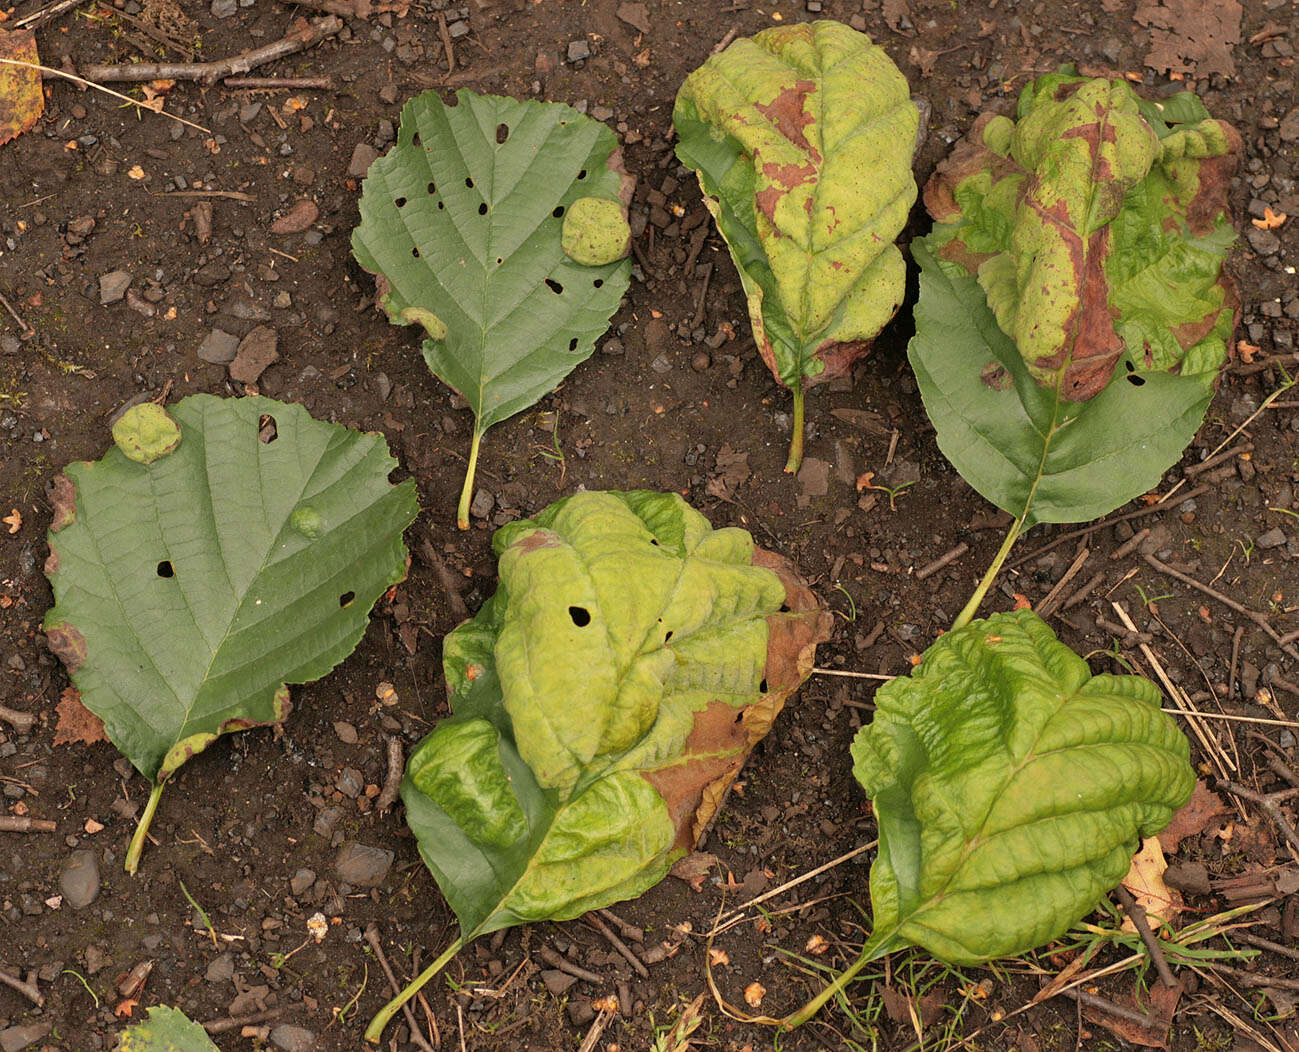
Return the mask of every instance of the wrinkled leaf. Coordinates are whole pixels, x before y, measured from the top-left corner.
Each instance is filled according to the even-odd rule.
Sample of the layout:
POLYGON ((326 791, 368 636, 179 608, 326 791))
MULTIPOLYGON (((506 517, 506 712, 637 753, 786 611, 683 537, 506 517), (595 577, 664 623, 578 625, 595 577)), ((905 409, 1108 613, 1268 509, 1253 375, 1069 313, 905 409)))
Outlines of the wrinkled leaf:
POLYGON ((363 268, 379 276, 380 303, 394 325, 419 323, 424 327, 423 355, 430 370, 466 400, 475 415, 469 470, 460 510, 460 525, 465 528, 479 441, 485 429, 536 403, 591 354, 628 286, 630 267, 625 258, 587 267, 566 255, 561 242, 565 211, 581 198, 605 198, 625 213, 633 182, 623 171, 616 136, 605 126, 564 105, 479 95, 463 89, 449 107, 431 90, 406 102, 395 146, 372 165, 363 185, 359 224, 352 234, 352 251, 363 268))
POLYGON ((763 30, 751 39, 737 40, 689 76, 678 93, 673 119, 679 139, 677 157, 697 172, 705 200, 727 242, 744 287, 756 344, 772 374, 795 394, 795 436, 787 470, 796 471, 801 457, 804 388, 846 374, 902 303, 905 280, 904 260, 894 244, 917 194, 910 167, 919 119, 905 80, 884 51, 864 35, 832 20, 763 30))
POLYGON ((149 1007, 147 1020, 126 1028, 118 1036, 117 1052, 220 1052, 201 1026, 192 1021, 180 1010, 167 1006, 149 1007))
POLYGON ((100 461, 70 464, 53 487, 55 506, 46 571, 56 599, 44 622, 49 645, 66 663, 86 708, 102 719, 108 737, 147 779, 162 784, 182 763, 224 733, 282 720, 289 710, 288 683, 307 683, 324 675, 353 650, 368 624, 368 611, 387 588, 404 577, 406 552, 400 535, 417 513, 414 483, 391 486, 386 477, 395 466, 382 437, 315 420, 301 407, 262 398, 222 399, 195 394, 168 408, 181 437, 173 450, 145 465, 112 448, 100 461), (258 439, 263 416, 275 419, 275 439, 258 439))
POLYGON ((921 268, 920 294, 915 311, 917 333, 909 345, 909 357, 928 416, 936 428, 938 447, 976 491, 1003 510, 1025 518, 1024 529, 1038 522, 1072 522, 1096 519, 1156 485, 1167 468, 1192 440, 1213 396, 1212 375, 1180 376, 1138 367, 1087 402, 1069 403, 1058 392, 1040 387, 1031 377, 1012 341, 1000 330, 977 281, 958 268, 935 259, 925 241, 915 241, 911 252, 921 268))
MULTIPOLYGON (((985 114, 925 187, 925 204, 937 224, 926 244, 948 270, 975 275, 1001 330, 1011 338, 1035 382, 1069 402, 1087 401, 1105 390, 1117 366, 1212 379, 1224 361, 1238 303, 1221 268, 1235 236, 1227 211, 1227 189, 1242 143, 1231 126, 1207 117, 1182 96, 1168 109, 1140 101, 1125 80, 1083 79, 1066 67, 1027 86, 1019 99, 1017 120, 985 114)), ((917 340, 925 349, 932 341, 918 330, 917 340)))
POLYGON ((44 99, 41 71, 35 68, 40 62, 33 30, 0 30, 0 145, 4 145, 32 127, 43 112, 44 99))
POLYGON ((732 528, 715 530, 677 495, 588 492, 559 501, 537 516, 499 529, 493 542, 500 559, 500 589, 476 616, 446 637, 443 657, 453 716, 439 724, 411 754, 402 793, 422 855, 460 921, 464 940, 516 923, 571 917, 647 890, 696 843, 754 743, 766 734, 786 699, 810 672, 814 646, 828 637, 828 617, 783 558, 755 549, 747 532, 732 528))
POLYGON ((888 682, 875 694, 876 717, 853 741, 854 772, 872 800, 881 839, 870 880, 875 926, 867 951, 875 957, 912 943, 951 963, 974 963, 1025 952, 1061 934, 1126 876, 1138 836, 1155 836, 1190 795, 1195 782, 1186 739, 1161 710, 1156 687, 1138 676, 1091 675, 1084 661, 1056 640, 1049 627, 1028 609, 994 616, 948 633, 931 646, 913 675, 888 682))

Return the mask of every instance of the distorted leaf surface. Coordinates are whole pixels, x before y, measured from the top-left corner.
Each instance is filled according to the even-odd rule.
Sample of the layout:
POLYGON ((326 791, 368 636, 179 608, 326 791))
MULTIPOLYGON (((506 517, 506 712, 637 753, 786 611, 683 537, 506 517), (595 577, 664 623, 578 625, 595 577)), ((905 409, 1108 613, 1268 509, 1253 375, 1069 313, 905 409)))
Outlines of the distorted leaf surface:
POLYGON ((0 29, 0 59, 11 60, 0 64, 0 147, 32 127, 43 112, 44 99, 41 71, 35 68, 40 62, 33 31, 24 29, 8 30, 0 29), (10 63, 24 63, 28 65, 18 65, 10 63))

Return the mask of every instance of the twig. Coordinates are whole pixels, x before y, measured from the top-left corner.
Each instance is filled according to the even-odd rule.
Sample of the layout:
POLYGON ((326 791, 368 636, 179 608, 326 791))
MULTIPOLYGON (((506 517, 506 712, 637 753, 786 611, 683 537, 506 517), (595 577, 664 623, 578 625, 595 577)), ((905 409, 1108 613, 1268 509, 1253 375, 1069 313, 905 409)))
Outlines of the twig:
POLYGON ((344 24, 338 17, 331 15, 314 23, 299 19, 294 29, 274 43, 215 61, 188 63, 138 63, 88 66, 83 69, 84 76, 93 81, 145 82, 157 79, 191 80, 209 84, 232 74, 243 73, 272 61, 301 51, 340 31, 344 24))
POLYGON ((732 26, 711 50, 710 53, 714 55, 720 52, 730 45, 737 37, 739 30, 738 24, 732 26))
POLYGON ((438 21, 439 33, 443 44, 448 66, 447 74, 455 72, 456 64, 453 46, 445 16, 442 12, 438 12, 438 21))
POLYGON ((386 814, 392 807, 398 798, 404 770, 404 758, 402 744, 396 736, 390 736, 387 740, 387 773, 383 788, 376 802, 376 809, 381 814, 386 814))
POLYGON ((617 1013, 617 998, 608 998, 598 1003, 599 1011, 577 1052, 593 1052, 600 1038, 610 1022, 617 1013))
POLYGON ((961 542, 914 573, 915 579, 919 581, 928 578, 959 558, 969 551, 969 545, 965 542, 961 542))
POLYGON ((28 983, 0 969, 0 982, 25 996, 39 1007, 43 1007, 45 998, 34 983, 28 983))
POLYGON ((1144 527, 1111 553, 1110 560, 1115 561, 1121 560, 1138 548, 1143 541, 1150 535, 1151 531, 1150 527, 1144 527))
MULTIPOLYGON (((1299 789, 1291 789, 1264 795, 1228 780, 1223 779, 1217 784, 1234 795, 1261 808, 1273 821, 1285 836, 1296 856, 1299 860, 1299 834, 1283 813, 1279 805, 1280 802, 1299 794, 1299 789)), ((1294 988, 1299 989, 1299 984, 1294 988)))
POLYGON ((1038 605, 1036 609, 1037 614, 1044 619, 1052 614, 1062 592, 1079 572, 1086 561, 1090 556, 1090 550, 1084 547, 1076 556, 1071 564, 1058 581, 1038 605))
POLYGON ((642 928, 631 924, 610 909, 600 908, 596 911, 616 926, 623 938, 639 943, 644 942, 644 932, 642 928))
POLYGON ((228 77, 221 82, 224 87, 235 90, 300 90, 305 89, 334 90, 334 81, 329 76, 305 77, 228 77))
MULTIPOLYGON (((401 987, 383 951, 377 926, 372 923, 364 930, 364 939, 374 953, 389 983, 394 995, 400 995, 401 987)), ((434 1046, 429 1043, 418 1026, 416 1018, 408 1000, 401 1006, 409 1027, 412 1041, 427 1052, 435 1052, 434 1046)))
POLYGON ((1207 967, 1209 971, 1220 973, 1239 982, 1244 985, 1254 987, 1270 987, 1293 991, 1299 991, 1299 980, 1281 977, 1269 976, 1250 972, 1214 962, 1207 967))
POLYGON ((244 192, 212 189, 213 190, 187 190, 165 191, 159 196, 167 196, 209 198, 213 197, 234 200, 244 203, 253 203, 257 200, 255 196, 244 192))
POLYGON ((155 110, 138 100, 66 71, 39 64, 4 58, 0 58, 0 64, 12 65, 39 70, 44 78, 53 78, 66 79, 83 87, 90 88, 113 97, 140 110, 145 110, 168 118, 210 135, 210 129, 189 121, 163 109, 155 110))
POLYGON ((1171 989, 1177 986, 1178 982, 1172 974, 1160 945, 1149 925, 1145 909, 1137 902, 1126 886, 1120 884, 1115 890, 1115 894, 1143 941, 1161 979, 1165 986, 1171 989))
POLYGON ((401 2, 374 2, 374 0, 281 0, 294 6, 303 7, 327 12, 345 17, 354 17, 363 20, 376 13, 404 13, 404 9, 410 6, 409 1, 401 2))
POLYGON ((628 961, 637 974, 644 978, 649 978, 649 972, 646 966, 634 952, 598 917, 591 913, 587 913, 583 918, 586 923, 604 936, 614 949, 628 961))
POLYGON ((714 935, 716 931, 716 925, 742 913, 751 906, 756 906, 826 872, 878 845, 878 840, 872 840, 859 846, 816 868, 755 897, 719 915, 715 922, 714 935))
POLYGON ((1216 466, 1242 454, 1252 452, 1254 448, 1253 442, 1246 442, 1216 454, 1186 468, 1184 474, 1188 477, 1193 477, 1216 466))
POLYGON ((1074 606, 1084 601, 1092 592, 1095 588, 1103 582, 1105 576, 1104 571, 1098 571, 1080 588, 1067 597, 1061 607, 1061 613, 1066 612, 1074 606))
POLYGON ((1233 367, 1228 371, 1239 376, 1249 376, 1265 371, 1273 366, 1284 363, 1299 364, 1299 352, 1276 355, 1273 355, 1264 360, 1248 364, 1243 364, 1233 367))
POLYGON ((30 731, 36 722, 36 717, 32 714, 16 710, 0 704, 0 719, 10 723, 19 733, 26 733, 30 731))
POLYGON ((1065 988, 1060 994, 1074 1000, 1082 1006, 1090 1007, 1111 1016, 1133 1022, 1147 1029, 1151 1029, 1155 1025, 1148 1015, 1143 1014, 1082 990, 1065 988))
POLYGON ((271 1021, 278 1018, 286 1012, 289 1006, 283 1005, 248 1015, 236 1017, 227 1017, 202 1023, 202 1027, 207 1033, 214 1034, 223 1033, 239 1029, 245 1026, 271 1021))
POLYGON ((67 10, 76 6, 85 0, 55 0, 55 2, 15 20, 12 28, 30 28, 34 30, 67 10))
POLYGON ((873 674, 847 670, 840 670, 815 667, 810 671, 814 674, 874 680, 887 682, 897 678, 895 675, 873 674))
POLYGON ((55 832, 57 827, 55 821, 34 818, 26 816, 6 815, 0 815, 0 832, 55 832))
POLYGON ((1247 617, 1266 632, 1289 657, 1299 660, 1299 652, 1292 644, 1282 643, 1282 638, 1271 625, 1264 615, 1245 607, 1221 593, 1194 578, 1163 563, 1152 555, 1144 553, 1143 558, 1153 568, 1198 590, 1228 607, 1247 617))
POLYGON ((1264 949, 1295 960, 1299 960, 1299 950, 1272 941, 1245 931, 1237 931, 1232 933, 1232 938, 1246 944, 1260 949, 1264 949))
POLYGON ((543 946, 538 949, 538 956, 553 968, 579 979, 586 981, 598 986, 604 985, 606 981, 605 977, 581 967, 549 947, 543 946))
POLYGON ((1244 632, 1244 625, 1236 627, 1233 637, 1228 686, 1228 698, 1236 697, 1237 692, 1237 676, 1239 669, 1240 648, 1244 632))
POLYGON ((34 332, 34 331, 4 296, 0 293, 0 302, 8 313, 12 316, 24 333, 34 332))
POLYGON ((690 327, 692 331, 700 327, 705 317, 707 294, 714 267, 711 262, 702 265, 696 269, 702 275, 699 279, 700 283, 695 312, 691 320, 690 327))

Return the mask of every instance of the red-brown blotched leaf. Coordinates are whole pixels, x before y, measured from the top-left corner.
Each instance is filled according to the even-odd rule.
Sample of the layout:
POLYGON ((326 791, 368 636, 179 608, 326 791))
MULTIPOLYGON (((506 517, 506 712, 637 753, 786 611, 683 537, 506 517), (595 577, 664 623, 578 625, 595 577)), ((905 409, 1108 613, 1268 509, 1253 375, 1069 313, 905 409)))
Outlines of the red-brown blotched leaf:
POLYGON ((33 31, 26 30, 0 30, 0 61, 0 89, 0 145, 4 145, 32 127, 43 112, 44 99, 41 72, 35 66, 40 64, 33 31))
POLYGON ((56 707, 57 721, 53 745, 80 743, 88 745, 107 740, 104 730, 103 721, 82 704, 80 693, 75 687, 67 687, 62 692, 56 707))

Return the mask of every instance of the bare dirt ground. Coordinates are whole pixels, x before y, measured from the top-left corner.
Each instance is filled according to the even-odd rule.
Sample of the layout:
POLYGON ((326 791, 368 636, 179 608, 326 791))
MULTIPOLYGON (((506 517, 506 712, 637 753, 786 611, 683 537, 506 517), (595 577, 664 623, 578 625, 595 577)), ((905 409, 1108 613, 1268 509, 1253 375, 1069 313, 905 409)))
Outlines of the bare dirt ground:
MULTIPOLYGON (((950 623, 1000 543, 1003 519, 960 480, 937 451, 905 359, 906 307, 853 376, 810 397, 807 461, 797 479, 783 475, 790 402, 754 353, 736 273, 672 147, 670 117, 676 87, 725 35, 818 16, 849 21, 884 45, 932 110, 916 169, 922 182, 982 109, 1009 106, 1027 78, 1064 62, 1130 73, 1151 95, 1171 89, 1166 68, 1182 60, 1212 112, 1240 128, 1247 152, 1232 195, 1243 234, 1233 264, 1243 301, 1243 355, 1226 374, 1198 439, 1158 492, 1186 480, 1174 501, 1130 505, 1097 529, 1035 528, 984 610, 1043 600, 1077 561, 1050 620, 1063 639, 1103 671, 1161 666, 1199 708, 1279 722, 1208 724, 1237 783, 1271 793, 1295 770, 1299 664, 1241 606, 1284 637, 1299 628, 1299 394, 1284 394, 1230 441, 1224 460, 1201 464, 1294 371, 1299 312, 1299 129, 1294 0, 1165 1, 1173 29, 1159 29, 1159 0, 734 0, 417 0, 403 13, 370 14, 314 47, 254 73, 324 79, 325 87, 264 92, 178 83, 165 105, 209 134, 52 80, 39 124, 0 151, 0 333, 0 493, 7 525, 0 532, 0 704, 38 717, 29 732, 0 721, 0 786, 6 813, 54 820, 55 833, 0 833, 0 968, 39 987, 44 1008, 0 985, 0 1048, 114 1048, 123 977, 151 961, 136 1009, 172 1003, 202 1022, 270 1013, 264 1021, 213 1036, 220 1048, 358 1049, 364 1024, 389 994, 364 933, 373 924, 395 969, 408 975, 454 937, 454 922, 396 812, 378 817, 365 788, 383 782, 385 732, 416 741, 446 711, 438 641, 457 621, 440 563, 472 612, 495 588, 489 529, 582 487, 679 490, 717 524, 737 524, 795 560, 836 614, 836 636, 818 658, 828 668, 894 674, 950 623), (54 705, 69 681, 39 632, 51 595, 41 569, 50 514, 44 487, 62 464, 103 454, 111 414, 131 402, 203 392, 238 395, 213 332, 242 337, 259 325, 274 329, 279 357, 255 381, 262 394, 303 403, 316 416, 385 433, 426 510, 407 535, 415 560, 394 601, 380 605, 361 648, 330 677, 294 692, 295 711, 283 730, 229 735, 187 766, 165 799, 138 877, 124 876, 120 860, 147 788, 110 746, 54 745, 54 705), (364 165, 390 143, 401 102, 421 90, 462 88, 573 103, 620 132, 636 185, 636 278, 607 338, 556 394, 487 435, 473 530, 460 534, 452 521, 471 421, 421 363, 415 340, 372 309, 373 286, 348 253, 364 165), (375 847, 372 873, 339 872, 340 847, 375 847), (323 943, 306 942, 305 919, 319 909, 332 921, 323 943), (308 222, 271 227, 300 201, 308 222), (867 471, 898 495, 855 488, 867 471), (960 545, 964 552, 928 575, 917 572, 960 545), (1264 209, 1296 218, 1267 230, 1264 209)), ((874 822, 850 771, 848 742, 870 712, 870 682, 814 676, 758 750, 705 847, 718 861, 694 886, 674 877, 617 911, 645 976, 582 920, 513 930, 469 947, 427 994, 444 1049, 576 1049, 591 1027, 594 997, 616 995, 621 1007, 596 1047, 643 1050, 705 986, 705 933, 719 912, 871 841, 874 822), (554 963, 562 958, 599 979, 576 979, 554 963)), ((727 1018, 707 996, 696 1047, 716 1050, 852 1048, 1113 1048, 1137 1038, 1186 1050, 1298 1049, 1299 857, 1268 814, 1223 792, 1220 812, 1197 820, 1169 855, 1192 922, 1253 902, 1245 935, 1274 944, 1224 970, 1183 968, 1173 1018, 1142 1029, 1119 1010, 1157 980, 1129 969, 1017 1013, 1071 958, 1064 952, 958 973, 912 953, 880 966, 816 1023, 785 1037, 727 1018)), ((717 986, 733 1005, 756 980, 773 1016, 796 1008, 863 941, 869 850, 776 898, 718 938, 717 986)), ((268 0, 120 0, 64 10, 36 33, 46 64, 222 57, 278 40, 305 11, 268 0)), ((1193 755, 1209 789, 1220 763, 1196 740, 1193 755)), ((1131 950, 1104 939, 1090 968, 1122 960, 1131 950)), ((416 1048, 402 1022, 390 1048, 416 1048)), ((928 228, 919 208, 903 240, 928 228)), ((23 0, 10 22, 42 6, 23 0)))

